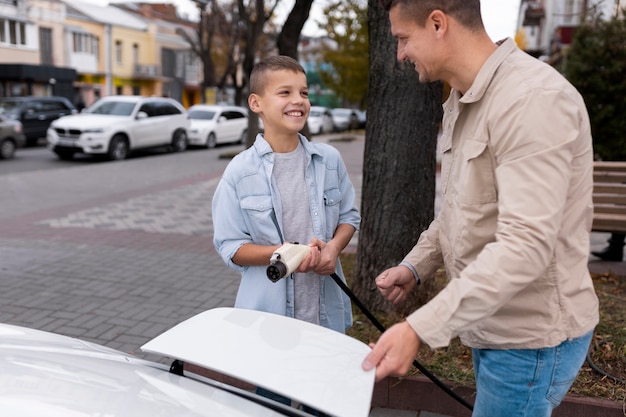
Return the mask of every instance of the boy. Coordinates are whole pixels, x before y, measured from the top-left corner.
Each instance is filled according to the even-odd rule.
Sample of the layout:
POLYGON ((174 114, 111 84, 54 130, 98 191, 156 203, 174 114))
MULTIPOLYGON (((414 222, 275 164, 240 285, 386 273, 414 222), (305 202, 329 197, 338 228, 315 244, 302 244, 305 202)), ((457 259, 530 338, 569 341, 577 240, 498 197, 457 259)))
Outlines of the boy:
POLYGON ((228 265, 243 274, 234 307, 265 311, 305 320, 343 333, 352 323, 350 300, 333 281, 329 274, 336 272, 345 282, 338 258, 359 225, 360 217, 354 204, 355 194, 339 152, 331 146, 323 143, 311 143, 298 133, 306 123, 310 108, 305 70, 294 59, 284 56, 274 56, 260 62, 253 69, 250 79, 249 108, 263 120, 264 132, 258 135, 253 146, 236 156, 228 165, 214 195, 212 206, 215 248, 228 265), (311 251, 294 274, 273 284, 267 277, 266 272, 271 254, 285 242, 309 243, 311 251))

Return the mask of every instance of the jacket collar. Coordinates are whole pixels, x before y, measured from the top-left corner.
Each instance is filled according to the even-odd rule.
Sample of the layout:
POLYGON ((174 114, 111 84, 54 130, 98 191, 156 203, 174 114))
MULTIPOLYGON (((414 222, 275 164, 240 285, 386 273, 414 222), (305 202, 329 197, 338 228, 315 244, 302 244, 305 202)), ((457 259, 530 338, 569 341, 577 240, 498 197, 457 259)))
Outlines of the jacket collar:
POLYGON ((480 100, 484 95, 497 71, 500 66, 508 56, 515 52, 518 48, 513 39, 507 38, 497 43, 498 47, 485 62, 480 70, 471 86, 460 100, 463 103, 472 103, 480 100))
MULTIPOLYGON (((273 153, 272 149, 268 142, 264 138, 263 133, 259 133, 257 136, 253 145, 259 157, 263 157, 267 154, 273 153)), ((307 155, 321 155, 311 143, 307 140, 305 136, 298 134, 299 139, 307 155)))

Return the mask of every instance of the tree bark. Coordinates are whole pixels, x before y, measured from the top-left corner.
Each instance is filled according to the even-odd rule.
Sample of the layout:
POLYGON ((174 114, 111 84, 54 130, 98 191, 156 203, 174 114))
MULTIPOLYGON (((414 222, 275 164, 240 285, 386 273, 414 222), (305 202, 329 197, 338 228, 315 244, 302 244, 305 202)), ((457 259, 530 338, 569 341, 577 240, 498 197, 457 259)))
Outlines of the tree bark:
MULTIPOLYGON (((302 29, 304 25, 309 17, 310 10, 313 0, 296 0, 294 5, 285 22, 277 39, 278 55, 286 55, 298 60, 298 46, 302 29)), ((310 140, 310 132, 306 123, 300 133, 310 140)))
POLYGON ((298 46, 302 29, 309 17, 310 10, 313 0, 296 0, 294 5, 284 24, 280 34, 277 39, 277 46, 280 55, 286 55, 298 60, 298 46))
MULTIPOLYGON (((368 18, 370 53, 370 65, 367 127, 364 154, 361 212, 362 218, 358 244, 356 274, 352 286, 357 297, 373 310, 390 312, 395 309, 377 291, 374 282, 375 277, 385 269, 398 264, 415 244, 421 232, 428 227, 434 216, 435 181, 436 171, 436 141, 442 113, 442 86, 440 82, 429 84, 420 84, 413 66, 396 60, 396 44, 390 33, 388 15, 378 4, 378 0, 369 0, 368 18)), ((397 311, 404 316, 431 296, 427 283, 419 287, 419 296, 414 297, 397 311)))

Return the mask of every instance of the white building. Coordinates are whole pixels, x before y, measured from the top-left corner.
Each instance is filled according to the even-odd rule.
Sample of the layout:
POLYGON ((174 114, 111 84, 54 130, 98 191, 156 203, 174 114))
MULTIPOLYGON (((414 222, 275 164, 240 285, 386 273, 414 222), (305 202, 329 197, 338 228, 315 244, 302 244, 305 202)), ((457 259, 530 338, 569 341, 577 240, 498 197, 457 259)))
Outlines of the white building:
POLYGON ((626 0, 540 0, 536 1, 522 0, 520 6, 518 25, 517 40, 521 47, 529 53, 535 56, 549 56, 554 52, 571 43, 575 27, 579 25, 586 14, 595 10, 602 13, 603 18, 608 19, 615 17, 626 4, 626 0))

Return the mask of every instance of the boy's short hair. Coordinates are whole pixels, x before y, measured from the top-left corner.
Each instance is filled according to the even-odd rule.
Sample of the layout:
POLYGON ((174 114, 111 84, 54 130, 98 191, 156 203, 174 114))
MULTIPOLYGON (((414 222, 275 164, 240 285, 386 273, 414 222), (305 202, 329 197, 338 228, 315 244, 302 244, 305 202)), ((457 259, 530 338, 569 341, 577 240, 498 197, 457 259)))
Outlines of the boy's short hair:
POLYGON ((250 94, 260 94, 264 91, 266 83, 266 78, 265 76, 268 72, 284 70, 291 71, 296 73, 300 72, 306 75, 306 72, 302 66, 294 59, 288 56, 281 55, 279 56, 273 56, 266 58, 255 64, 250 76, 250 94))

